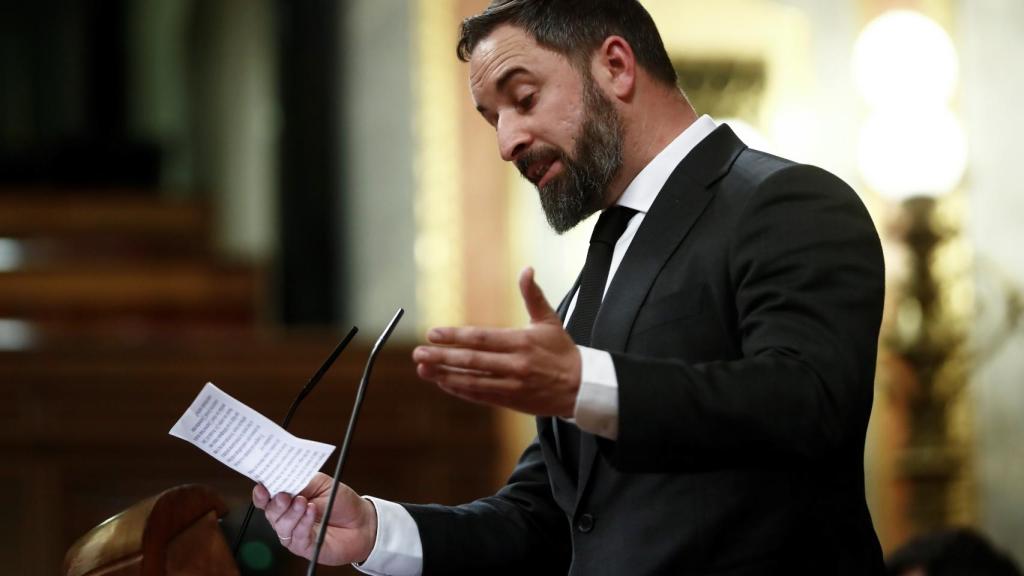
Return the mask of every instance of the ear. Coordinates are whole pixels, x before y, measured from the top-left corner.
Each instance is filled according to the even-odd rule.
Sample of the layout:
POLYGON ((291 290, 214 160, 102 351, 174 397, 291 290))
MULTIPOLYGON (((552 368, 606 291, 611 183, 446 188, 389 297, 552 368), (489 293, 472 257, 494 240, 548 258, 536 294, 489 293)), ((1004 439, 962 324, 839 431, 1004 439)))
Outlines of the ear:
POLYGON ((622 100, 627 100, 631 99, 635 89, 637 68, 634 54, 630 45, 623 37, 614 35, 607 37, 596 53, 593 62, 594 74, 599 84, 603 84, 609 93, 622 100))

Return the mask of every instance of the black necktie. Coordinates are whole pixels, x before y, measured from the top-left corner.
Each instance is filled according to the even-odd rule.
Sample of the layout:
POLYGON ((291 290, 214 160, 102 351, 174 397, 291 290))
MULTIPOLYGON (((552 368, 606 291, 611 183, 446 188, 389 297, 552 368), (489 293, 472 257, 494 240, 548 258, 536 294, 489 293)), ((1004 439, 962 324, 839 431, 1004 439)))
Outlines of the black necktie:
MULTIPOLYGON (((593 231, 585 263, 581 275, 576 304, 566 330, 577 345, 586 346, 590 345, 595 320, 602 301, 605 287, 615 245, 636 211, 622 206, 613 206, 602 213, 593 231)), ((555 432, 559 455, 571 477, 576 480, 578 476, 580 441, 579 430, 574 426, 565 426, 555 421, 555 432)))
POLYGON ((590 241, 590 245, 582 272, 576 304, 571 318, 567 326, 567 331, 577 345, 586 346, 590 344, 595 320, 602 301, 615 245, 636 210, 620 206, 613 206, 602 213, 595 227, 590 241))

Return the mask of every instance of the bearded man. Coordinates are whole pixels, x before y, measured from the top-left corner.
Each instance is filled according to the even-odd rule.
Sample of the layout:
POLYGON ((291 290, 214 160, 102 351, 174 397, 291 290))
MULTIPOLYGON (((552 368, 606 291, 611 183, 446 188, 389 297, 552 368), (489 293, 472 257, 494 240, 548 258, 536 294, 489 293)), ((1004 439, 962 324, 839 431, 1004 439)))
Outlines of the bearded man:
POLYGON ((469 64, 470 90, 481 116, 495 128, 500 155, 537 186, 548 221, 560 233, 601 210, 581 277, 556 310, 550 306, 527 268, 519 284, 531 321, 525 329, 435 328, 413 355, 420 376, 459 398, 535 414, 538 434, 499 493, 461 506, 403 505, 360 496, 343 486, 331 518, 321 519, 331 479, 321 475, 298 496, 254 490, 254 499, 290 551, 309 558, 316 522, 330 523, 322 563, 353 564, 370 574, 880 574, 881 552, 864 498, 863 445, 872 399, 875 358, 883 295, 883 264, 877 232, 856 193, 823 170, 748 149, 728 127, 696 113, 676 85, 676 75, 651 18, 636 0, 497 0, 462 25, 457 54, 469 64))

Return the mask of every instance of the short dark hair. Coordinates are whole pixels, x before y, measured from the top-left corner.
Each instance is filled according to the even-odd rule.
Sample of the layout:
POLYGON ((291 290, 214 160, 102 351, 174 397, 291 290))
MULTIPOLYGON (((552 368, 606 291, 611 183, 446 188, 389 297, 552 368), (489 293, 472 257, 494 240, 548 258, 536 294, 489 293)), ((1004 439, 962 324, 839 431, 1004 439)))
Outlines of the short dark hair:
POLYGON ((478 43, 500 25, 507 24, 523 29, 540 45, 566 56, 577 66, 588 65, 594 51, 598 49, 607 37, 614 35, 623 37, 633 50, 637 63, 656 79, 669 86, 677 85, 677 75, 651 16, 637 0, 493 0, 482 13, 466 18, 461 25, 457 53, 460 60, 467 62, 478 43))

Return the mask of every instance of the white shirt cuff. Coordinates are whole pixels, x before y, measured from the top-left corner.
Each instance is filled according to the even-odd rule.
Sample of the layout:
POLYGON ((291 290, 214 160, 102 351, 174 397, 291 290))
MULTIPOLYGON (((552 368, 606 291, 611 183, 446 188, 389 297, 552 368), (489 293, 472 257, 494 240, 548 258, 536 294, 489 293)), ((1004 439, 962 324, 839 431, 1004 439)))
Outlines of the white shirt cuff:
POLYGON ((403 506, 386 500, 365 496, 376 507, 377 521, 377 531, 374 547, 364 563, 352 565, 361 572, 373 576, 420 576, 422 572, 422 544, 415 520, 403 506))
POLYGON ((618 399, 618 383, 612 356, 607 352, 577 345, 582 359, 581 382, 577 397, 574 413, 574 421, 580 429, 611 440, 617 439, 619 406, 618 399))

